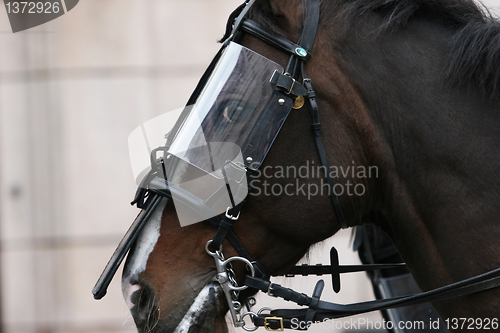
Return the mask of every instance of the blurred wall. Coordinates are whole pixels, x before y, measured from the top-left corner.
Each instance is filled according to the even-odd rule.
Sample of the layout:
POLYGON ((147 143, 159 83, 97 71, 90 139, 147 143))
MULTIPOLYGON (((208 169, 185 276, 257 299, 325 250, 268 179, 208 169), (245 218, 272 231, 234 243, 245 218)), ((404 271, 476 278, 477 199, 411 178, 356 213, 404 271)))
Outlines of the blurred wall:
POLYGON ((12 35, 5 10, 0 8, 0 177, 2 292, 3 323, 6 332, 134 332, 133 323, 121 295, 119 274, 111 285, 107 296, 102 301, 94 301, 91 293, 92 287, 111 254, 137 213, 137 209, 129 205, 136 189, 128 157, 127 138, 131 131, 143 122, 172 109, 182 107, 211 58, 220 46, 215 42, 223 33, 227 16, 240 1, 206 0, 172 1, 164 0, 84 0, 64 16, 47 24, 12 35))
MULTIPOLYGON (((135 332, 133 323, 121 295, 119 274, 109 287, 108 294, 102 301, 93 301, 91 290, 111 254, 137 213, 137 209, 128 205, 136 189, 128 157, 127 138, 131 131, 141 123, 167 111, 182 107, 208 63, 219 47, 216 41, 222 35, 228 15, 242 1, 238 0, 82 0, 72 11, 56 20, 24 32, 12 34, 5 11, 0 8, 0 177, 1 301, 4 332, 13 333, 51 332, 135 332)), ((344 290, 340 296, 330 295, 326 298, 339 302, 350 302, 373 298, 367 280, 362 273, 343 278, 344 290)), ((341 264, 355 263, 356 257, 349 249, 349 232, 343 232, 333 238, 341 253, 341 264)), ((310 280, 297 287, 304 292, 311 293, 313 285, 310 280)), ((312 254, 312 264, 320 261, 319 255, 312 254)), ((370 314, 372 321, 381 317, 377 314, 370 314)), ((489 4, 498 5, 496 0, 489 0, 489 4)), ((290 281, 279 281, 290 286, 290 281)))

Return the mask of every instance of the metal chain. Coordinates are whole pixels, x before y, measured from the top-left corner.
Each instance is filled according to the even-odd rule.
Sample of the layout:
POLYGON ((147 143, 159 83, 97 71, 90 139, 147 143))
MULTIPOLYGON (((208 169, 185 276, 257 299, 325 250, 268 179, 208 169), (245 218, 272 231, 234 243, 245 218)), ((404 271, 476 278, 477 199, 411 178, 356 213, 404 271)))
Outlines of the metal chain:
POLYGON ((234 327, 241 327, 248 331, 253 331, 257 329, 257 327, 249 328, 245 326, 244 317, 249 315, 251 318, 258 315, 251 311, 251 306, 255 304, 255 299, 247 302, 248 312, 241 314, 242 306, 238 300, 240 291, 249 287, 247 285, 239 286, 237 282, 236 277, 232 264, 233 261, 243 261, 250 271, 252 277, 255 277, 255 270, 251 262, 245 258, 241 257, 232 257, 226 260, 222 252, 222 244, 219 249, 214 252, 210 251, 210 245, 213 241, 211 240, 206 243, 205 249, 208 254, 214 258, 217 272, 216 279, 220 284, 226 298, 233 321, 234 327))

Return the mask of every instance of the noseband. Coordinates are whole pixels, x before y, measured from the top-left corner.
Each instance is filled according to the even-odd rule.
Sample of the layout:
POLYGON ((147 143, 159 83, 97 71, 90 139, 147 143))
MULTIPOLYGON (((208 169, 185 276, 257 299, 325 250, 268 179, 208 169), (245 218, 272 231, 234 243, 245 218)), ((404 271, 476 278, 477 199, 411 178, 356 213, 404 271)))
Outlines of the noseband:
MULTIPOLYGON (((318 281, 311 296, 281 286, 270 281, 270 275, 266 269, 258 260, 254 260, 233 231, 232 226, 238 219, 244 205, 244 201, 229 208, 223 216, 216 216, 208 220, 217 230, 213 239, 206 243, 206 252, 214 259, 217 273, 216 279, 221 286, 228 304, 234 325, 249 331, 253 331, 262 326, 268 330, 281 331, 287 328, 307 331, 311 323, 350 316, 368 312, 443 300, 479 292, 500 286, 500 268, 450 285, 419 294, 345 305, 324 301, 320 299, 324 286, 324 280, 318 281), (295 303, 304 307, 300 309, 282 309, 274 310, 263 308, 256 312, 251 310, 255 303, 255 298, 246 298, 244 306, 240 302, 239 292, 249 287, 295 303), (239 286, 231 263, 241 261, 247 268, 247 274, 243 285, 239 286), (224 259, 222 244, 226 238, 240 256, 224 259), (248 315, 255 327, 247 327, 244 320, 248 315), (304 321, 307 325, 296 325, 304 321)), ((270 34, 259 27, 257 23, 245 17, 256 0, 248 0, 230 16, 224 40, 225 45, 231 41, 237 42, 243 33, 247 33, 290 55, 290 59, 284 75, 276 72, 271 81, 287 98, 294 99, 301 107, 305 100, 309 105, 312 132, 324 170, 329 170, 326 154, 321 138, 321 126, 319 114, 311 79, 306 75, 305 64, 310 57, 318 26, 320 11, 320 0, 309 0, 301 36, 298 42, 294 43, 284 38, 270 34)), ((152 169, 139 188, 133 202, 142 210, 122 240, 93 289, 94 298, 101 299, 120 264, 145 224, 163 198, 171 199, 174 191, 192 205, 199 205, 199 199, 170 185, 165 188, 166 182, 159 177, 164 161, 155 157, 157 150, 167 151, 165 146, 152 151, 152 169)), ((334 291, 340 292, 340 273, 346 273, 399 267, 405 264, 380 264, 340 266, 337 251, 333 247, 330 253, 331 265, 295 266, 285 276, 306 275, 331 275, 334 291)), ((337 196, 334 191, 333 179, 325 171, 325 178, 329 185, 331 201, 337 218, 342 228, 348 227, 337 196)), ((188 104, 193 103, 208 78, 216 62, 220 51, 200 81, 188 104)))

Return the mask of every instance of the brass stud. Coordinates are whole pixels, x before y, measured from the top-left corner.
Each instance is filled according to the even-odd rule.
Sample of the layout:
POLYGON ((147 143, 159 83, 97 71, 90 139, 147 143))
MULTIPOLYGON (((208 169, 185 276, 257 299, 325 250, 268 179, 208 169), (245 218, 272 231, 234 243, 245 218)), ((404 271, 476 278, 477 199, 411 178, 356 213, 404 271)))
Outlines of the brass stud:
POLYGON ((303 96, 297 96, 295 100, 294 101, 293 105, 293 109, 299 109, 303 107, 305 103, 305 100, 303 96))

